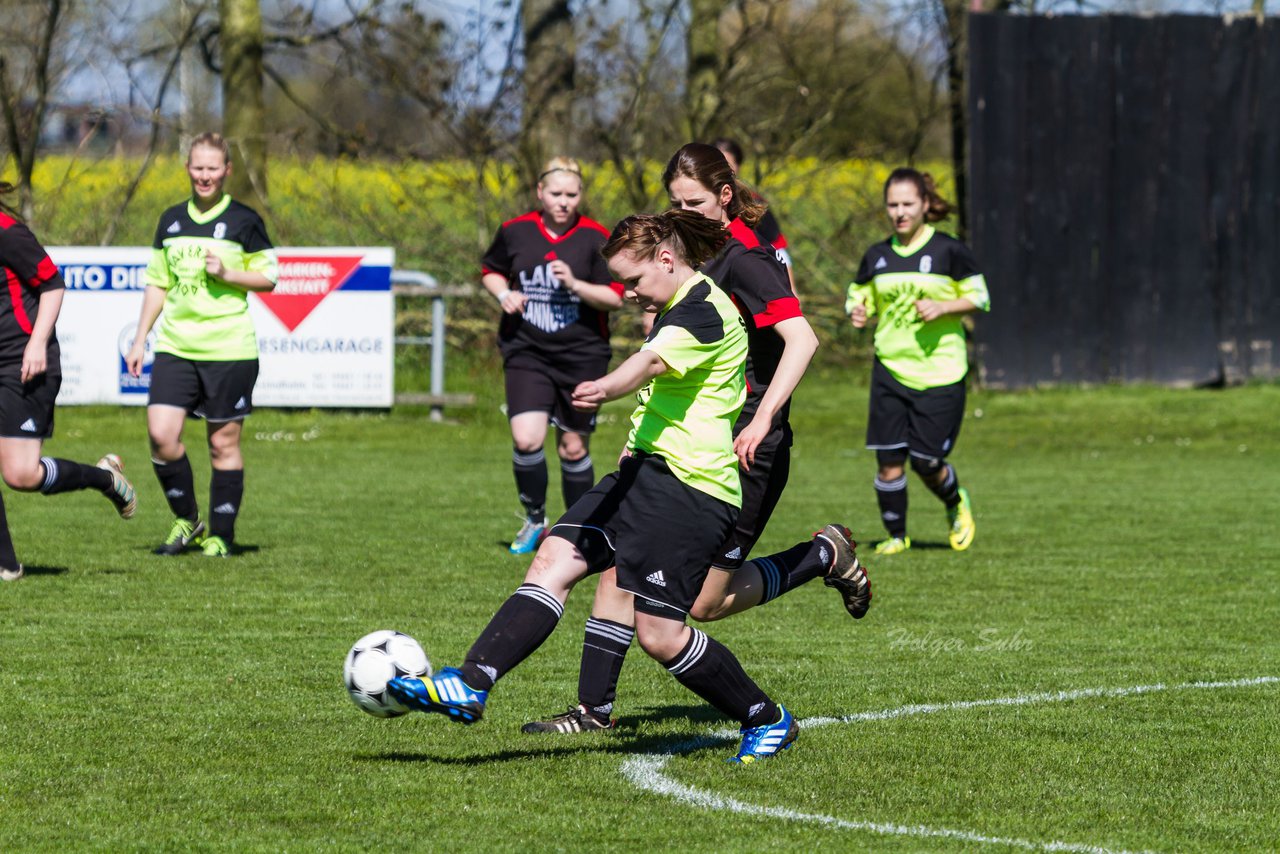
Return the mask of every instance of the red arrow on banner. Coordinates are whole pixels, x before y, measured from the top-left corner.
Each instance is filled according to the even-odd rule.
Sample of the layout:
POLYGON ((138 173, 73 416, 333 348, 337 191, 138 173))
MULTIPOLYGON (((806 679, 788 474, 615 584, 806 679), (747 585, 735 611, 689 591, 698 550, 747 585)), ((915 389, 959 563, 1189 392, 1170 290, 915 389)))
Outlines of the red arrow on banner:
POLYGON ((271 293, 256 293, 266 307, 292 333, 330 293, 341 288, 361 262, 363 256, 300 256, 282 255, 278 257, 279 275, 276 287, 271 293))

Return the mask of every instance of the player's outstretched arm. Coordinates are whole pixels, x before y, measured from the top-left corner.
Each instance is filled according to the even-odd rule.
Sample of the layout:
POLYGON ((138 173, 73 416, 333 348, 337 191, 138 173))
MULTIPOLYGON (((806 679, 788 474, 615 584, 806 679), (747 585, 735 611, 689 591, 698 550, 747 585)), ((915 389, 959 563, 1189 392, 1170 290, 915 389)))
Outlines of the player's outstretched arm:
POLYGON ((616 369, 600 379, 581 383, 573 391, 573 406, 582 411, 593 411, 606 401, 623 397, 636 391, 653 379, 668 370, 667 364, 653 351, 641 350, 627 359, 616 369))

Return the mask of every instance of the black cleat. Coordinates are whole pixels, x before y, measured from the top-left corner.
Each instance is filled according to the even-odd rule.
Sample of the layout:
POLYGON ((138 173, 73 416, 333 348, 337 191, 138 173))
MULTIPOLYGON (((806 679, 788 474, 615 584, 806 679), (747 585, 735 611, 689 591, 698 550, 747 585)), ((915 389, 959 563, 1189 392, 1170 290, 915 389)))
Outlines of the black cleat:
POLYGON ((856 544, 850 532, 844 525, 830 524, 816 535, 830 541, 835 552, 830 570, 824 579, 824 584, 837 590, 842 596, 846 609, 854 619, 860 619, 866 614, 870 606, 872 595, 868 574, 856 556, 856 544))
POLYGON ((547 720, 526 723, 521 731, 528 734, 543 733, 555 733, 568 734, 612 729, 616 727, 616 719, 608 719, 603 722, 585 709, 582 705, 571 707, 565 712, 554 716, 547 720))

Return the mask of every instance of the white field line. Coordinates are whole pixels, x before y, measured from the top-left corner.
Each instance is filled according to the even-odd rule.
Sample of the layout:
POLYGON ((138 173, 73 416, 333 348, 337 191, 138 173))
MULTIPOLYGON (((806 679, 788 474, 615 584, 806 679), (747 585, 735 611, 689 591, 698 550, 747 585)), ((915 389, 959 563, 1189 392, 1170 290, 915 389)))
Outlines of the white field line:
MULTIPOLYGON (((826 815, 800 812, 792 809, 755 805, 679 783, 662 774, 666 763, 673 756, 734 739, 739 733, 729 730, 676 745, 664 753, 631 758, 623 763, 622 774, 640 789, 673 798, 695 807, 729 811, 747 815, 819 824, 838 829, 857 830, 889 835, 947 839, 970 843, 1000 845, 1029 850, 1076 852, 1083 854, 1128 854, 1099 846, 1053 841, 1044 842, 986 835, 964 830, 841 819, 826 815)), ((1230 689, 1280 683, 1280 677, 1264 676, 1230 681, 1196 682, 1167 685, 1160 683, 1119 688, 1095 688, 936 704, 918 704, 839 717, 810 718, 799 722, 802 729, 831 724, 886 720, 920 715, 987 707, 1014 706, 1061 702, 1102 697, 1125 697, 1165 691, 1230 689)))

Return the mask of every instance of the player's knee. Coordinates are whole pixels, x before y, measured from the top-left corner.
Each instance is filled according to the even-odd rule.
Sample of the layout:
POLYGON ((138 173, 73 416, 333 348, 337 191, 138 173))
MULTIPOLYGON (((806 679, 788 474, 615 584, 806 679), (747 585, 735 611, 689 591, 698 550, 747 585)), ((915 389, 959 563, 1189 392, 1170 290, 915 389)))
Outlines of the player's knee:
POLYGON ((881 470, 888 469, 903 468, 906 462, 907 456, 906 452, 901 449, 877 449, 876 454, 877 463, 881 470))
POLYGON ((13 465, 4 467, 2 474, 5 484, 10 488, 16 491, 27 492, 37 491, 43 483, 44 475, 43 465, 37 463, 34 467, 13 465))
POLYGON ((914 472, 921 477, 927 480, 934 480, 942 470, 945 464, 941 458, 931 457, 922 457, 913 455, 910 460, 911 467, 914 472))
POLYGON ((642 628, 638 623, 636 637, 642 649, 652 658, 661 663, 670 661, 678 656, 682 650, 684 645, 678 637, 666 632, 655 631, 652 627, 642 628))

